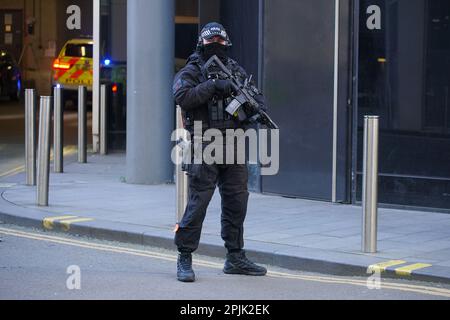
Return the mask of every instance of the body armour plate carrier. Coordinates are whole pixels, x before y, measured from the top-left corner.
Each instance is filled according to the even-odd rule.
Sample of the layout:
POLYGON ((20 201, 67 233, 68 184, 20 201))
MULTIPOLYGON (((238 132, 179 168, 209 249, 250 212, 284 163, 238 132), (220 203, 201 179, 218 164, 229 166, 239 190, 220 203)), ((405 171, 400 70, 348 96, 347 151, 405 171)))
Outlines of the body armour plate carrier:
MULTIPOLYGON (((189 130, 193 128, 194 124, 194 121, 202 121, 203 129, 217 129, 221 130, 232 129, 236 129, 243 128, 242 123, 227 112, 226 108, 233 99, 230 97, 224 99, 215 95, 208 103, 207 119, 202 117, 198 117, 200 114, 197 112, 183 112, 183 116, 186 128, 189 130)), ((197 64, 202 71, 201 73, 202 81, 206 81, 208 79, 216 77, 207 74, 207 73, 203 68, 202 62, 198 61, 197 64)), ((228 65, 231 70, 232 66, 228 65)))
POLYGON ((189 131, 193 130, 195 121, 202 121, 202 126, 203 130, 210 129, 217 129, 221 130, 242 128, 242 124, 238 120, 233 117, 225 110, 227 105, 233 100, 231 98, 223 99, 219 99, 215 96, 208 104, 207 117, 201 116, 200 112, 190 111, 182 112, 185 128, 189 130, 189 131))
POLYGON ((223 99, 219 99, 213 98, 208 104, 208 108, 209 128, 215 128, 221 130, 231 129, 235 129, 239 128, 239 122, 235 119, 225 110, 227 106, 231 101, 231 98, 223 99))

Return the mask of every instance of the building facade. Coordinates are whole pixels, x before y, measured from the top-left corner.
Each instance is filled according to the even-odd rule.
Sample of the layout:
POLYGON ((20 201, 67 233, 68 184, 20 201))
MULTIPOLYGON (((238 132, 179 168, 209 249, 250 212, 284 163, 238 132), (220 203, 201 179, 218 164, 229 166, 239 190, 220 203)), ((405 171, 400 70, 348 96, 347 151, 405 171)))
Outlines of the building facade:
MULTIPOLYGON (((280 170, 277 176, 260 176, 258 167, 251 166, 250 187, 254 192, 356 205, 361 201, 363 128, 365 115, 380 115, 380 146, 379 201, 381 205, 420 208, 450 212, 450 41, 450 1, 446 0, 157 0, 93 0, 94 8, 81 0, 79 4, 89 21, 81 31, 98 35, 97 50, 127 64, 126 132, 127 181, 131 183, 163 183, 173 180, 173 166, 170 160, 170 134, 174 127, 174 109, 170 83, 175 71, 195 47, 197 31, 210 21, 219 21, 227 28, 233 43, 231 53, 254 77, 266 96, 269 111, 280 127, 280 170), (173 55, 178 60, 174 69, 173 55)), ((0 12, 2 28, 8 10, 24 10, 15 24, 23 25, 23 41, 17 44, 24 53, 29 75, 33 75, 33 51, 24 50, 29 42, 35 43, 30 47, 38 52, 41 65, 50 67, 53 46, 59 47, 73 32, 63 31, 68 1, 27 1, 19 8, 15 1, 6 1, 0 12), (40 17, 35 30, 26 30, 32 19, 40 17)), ((98 95, 94 94, 93 113, 98 109, 98 95)), ((0 41, 8 40, 2 30, 0 41)))
POLYGON ((218 3, 221 22, 228 27, 236 45, 233 54, 257 76, 267 98, 270 114, 280 123, 281 151, 280 171, 277 176, 260 178, 256 189, 264 193, 345 203, 361 202, 363 129, 365 115, 380 115, 379 202, 390 206, 431 208, 444 211, 450 209, 450 120, 449 109, 450 53, 449 48, 450 0, 349 0, 331 1, 327 0, 233 1, 218 3))

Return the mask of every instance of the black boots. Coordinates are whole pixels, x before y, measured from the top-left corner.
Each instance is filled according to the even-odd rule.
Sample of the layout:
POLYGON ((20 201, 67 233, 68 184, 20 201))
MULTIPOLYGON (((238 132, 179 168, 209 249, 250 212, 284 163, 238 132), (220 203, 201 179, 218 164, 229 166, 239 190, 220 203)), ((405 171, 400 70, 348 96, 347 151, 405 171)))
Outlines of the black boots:
POLYGON ((227 259, 226 259, 223 271, 226 274, 237 274, 253 276, 263 276, 267 274, 267 269, 261 266, 259 266, 249 260, 245 255, 245 251, 241 251, 227 254, 227 259))
MULTIPOLYGON (((244 275, 255 276, 263 276, 267 274, 267 269, 254 263, 247 258, 244 250, 238 252, 228 253, 226 259, 223 271, 226 274, 244 275)), ((179 281, 184 282, 195 282, 195 274, 192 268, 192 253, 179 253, 177 263, 177 277, 179 281)))
POLYGON ((192 254, 190 253, 179 253, 177 263, 177 277, 179 281, 184 282, 194 282, 195 280, 195 276, 194 272, 192 268, 192 254))

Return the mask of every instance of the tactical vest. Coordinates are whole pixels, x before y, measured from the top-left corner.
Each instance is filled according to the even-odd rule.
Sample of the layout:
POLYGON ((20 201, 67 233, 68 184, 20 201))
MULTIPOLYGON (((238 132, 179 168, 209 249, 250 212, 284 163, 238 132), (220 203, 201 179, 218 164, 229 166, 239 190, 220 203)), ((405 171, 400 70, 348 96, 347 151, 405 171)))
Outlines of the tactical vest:
MULTIPOLYGON (((207 109, 207 116, 203 114, 199 114, 194 111, 189 111, 185 112, 183 116, 185 120, 185 126, 188 128, 193 128, 194 121, 203 121, 203 129, 212 129, 212 128, 221 130, 242 128, 242 124, 236 119, 226 112, 226 108, 231 101, 233 101, 231 97, 224 99, 215 95, 208 103, 207 109)), ((203 82, 208 80, 208 75, 205 74, 203 68, 203 64, 201 60, 198 60, 196 63, 200 70, 201 81, 203 82)), ((232 66, 228 65, 226 66, 232 69, 232 66)))
POLYGON ((227 105, 231 102, 232 98, 222 99, 217 98, 219 97, 214 97, 208 104, 208 108, 209 128, 215 128, 220 130, 233 129, 237 129, 239 126, 239 122, 236 120, 225 110, 227 105))

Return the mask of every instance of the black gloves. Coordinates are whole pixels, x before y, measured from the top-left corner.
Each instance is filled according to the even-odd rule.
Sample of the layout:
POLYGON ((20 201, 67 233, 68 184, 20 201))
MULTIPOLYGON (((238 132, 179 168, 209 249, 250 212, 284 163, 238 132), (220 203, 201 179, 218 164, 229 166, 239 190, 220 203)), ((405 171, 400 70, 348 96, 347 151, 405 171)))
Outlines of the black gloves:
POLYGON ((233 86, 231 80, 226 80, 214 79, 213 81, 215 86, 216 92, 223 97, 230 97, 233 92, 233 86))

